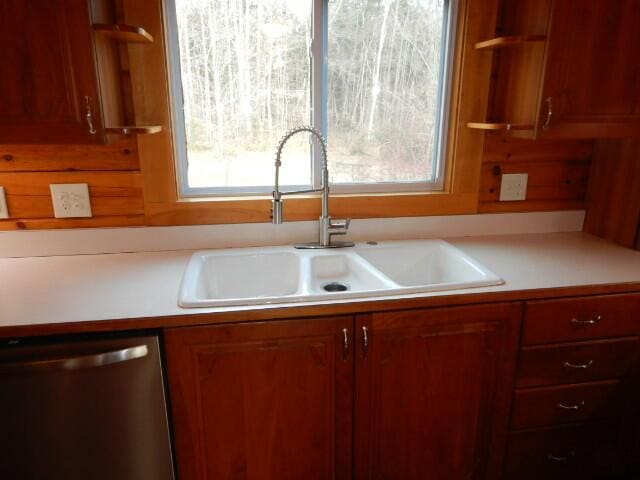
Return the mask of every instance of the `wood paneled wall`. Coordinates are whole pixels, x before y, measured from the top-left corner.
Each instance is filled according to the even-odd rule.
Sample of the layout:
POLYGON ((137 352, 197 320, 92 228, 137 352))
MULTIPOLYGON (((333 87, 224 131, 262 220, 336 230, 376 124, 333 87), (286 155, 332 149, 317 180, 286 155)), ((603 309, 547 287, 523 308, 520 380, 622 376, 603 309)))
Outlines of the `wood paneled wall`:
POLYGON ((11 219, 0 221, 0 230, 51 228, 71 228, 144 225, 143 179, 140 171, 136 138, 122 138, 115 143, 103 145, 0 145, 0 186, 4 186, 11 219), (49 186, 53 183, 88 183, 94 217, 81 219, 54 219, 49 186))
POLYGON ((537 141, 514 139, 500 135, 486 134, 479 197, 479 213, 496 212, 517 212, 584 209, 593 145, 591 140, 537 141), (527 199, 523 201, 499 202, 501 174, 528 173, 527 199))
POLYGON ((587 211, 584 230, 588 232, 628 247, 635 247, 640 249, 640 139, 624 139, 622 140, 603 140, 596 142, 593 159, 593 165, 589 187, 587 205, 587 211))
MULTIPOLYGON (((143 176, 139 164, 136 139, 132 137, 105 146, 0 145, 0 185, 5 187, 8 205, 12 218, 8 220, 0 220, 0 230, 52 228, 73 228, 119 226, 140 226, 146 224, 143 194, 143 176), (88 183, 94 217, 85 219, 54 219, 49 188, 49 183, 88 183)), ((479 196, 479 213, 538 211, 584 208, 593 146, 593 141, 536 141, 512 139, 498 135, 486 135, 479 196), (502 173, 529 173, 527 200, 515 202, 498 202, 502 173)), ((601 170, 607 168, 609 156, 633 150, 634 146, 614 147, 620 142, 599 142, 596 176, 602 174, 601 170)), ((602 210, 593 210, 591 217, 592 232, 596 223, 600 224, 611 217, 603 216, 602 210)), ((624 189, 617 189, 619 196, 624 189)), ((592 201, 598 203, 595 194, 592 201)))

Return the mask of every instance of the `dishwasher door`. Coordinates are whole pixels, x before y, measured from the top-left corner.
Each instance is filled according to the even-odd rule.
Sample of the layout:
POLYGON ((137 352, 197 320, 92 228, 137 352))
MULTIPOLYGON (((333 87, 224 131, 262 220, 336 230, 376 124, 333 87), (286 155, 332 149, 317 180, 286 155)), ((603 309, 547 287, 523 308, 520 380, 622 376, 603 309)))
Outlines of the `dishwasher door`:
POLYGON ((158 338, 148 337, 92 340, 55 344, 6 346, 0 349, 0 479, 20 480, 173 480, 172 456, 158 338))

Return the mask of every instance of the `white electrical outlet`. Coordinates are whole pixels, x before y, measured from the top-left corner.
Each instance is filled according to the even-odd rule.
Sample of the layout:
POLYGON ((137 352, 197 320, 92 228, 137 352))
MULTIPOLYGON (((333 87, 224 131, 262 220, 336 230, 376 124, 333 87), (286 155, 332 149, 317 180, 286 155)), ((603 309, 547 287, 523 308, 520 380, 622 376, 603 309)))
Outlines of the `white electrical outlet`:
POLYGON ((0 187, 0 219, 8 219, 9 217, 8 207, 7 206, 5 192, 4 187, 0 187))
POLYGON ((526 198, 528 174, 502 174, 500 193, 499 201, 516 201, 525 200, 526 198))
POLYGON ((54 216, 57 218, 67 218, 92 217, 92 213, 91 208, 88 184, 50 184, 50 187, 54 210, 54 216))

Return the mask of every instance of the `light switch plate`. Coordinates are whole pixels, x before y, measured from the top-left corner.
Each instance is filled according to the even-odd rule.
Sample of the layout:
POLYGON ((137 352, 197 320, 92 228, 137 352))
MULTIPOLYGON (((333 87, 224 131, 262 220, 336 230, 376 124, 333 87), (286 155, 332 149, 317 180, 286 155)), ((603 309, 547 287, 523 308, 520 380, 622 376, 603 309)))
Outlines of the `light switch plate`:
POLYGON ((0 186, 0 219, 7 219, 9 218, 9 214, 7 205, 6 200, 5 191, 4 187, 0 186))
POLYGON ((92 213, 91 208, 88 184, 51 184, 50 186, 55 218, 69 218, 92 217, 92 213))
POLYGON ((500 193, 499 201, 520 201, 526 199, 527 186, 528 178, 528 174, 502 174, 500 193))

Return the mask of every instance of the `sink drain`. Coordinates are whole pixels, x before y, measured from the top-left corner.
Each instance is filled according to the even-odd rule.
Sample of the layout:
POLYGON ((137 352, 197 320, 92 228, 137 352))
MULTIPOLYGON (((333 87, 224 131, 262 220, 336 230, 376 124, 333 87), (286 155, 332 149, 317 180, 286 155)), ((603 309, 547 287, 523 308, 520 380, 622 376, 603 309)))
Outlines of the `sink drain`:
POLYGON ((338 282, 332 282, 322 285, 322 287, 325 291, 330 292, 343 292, 349 290, 349 286, 347 284, 338 282))

